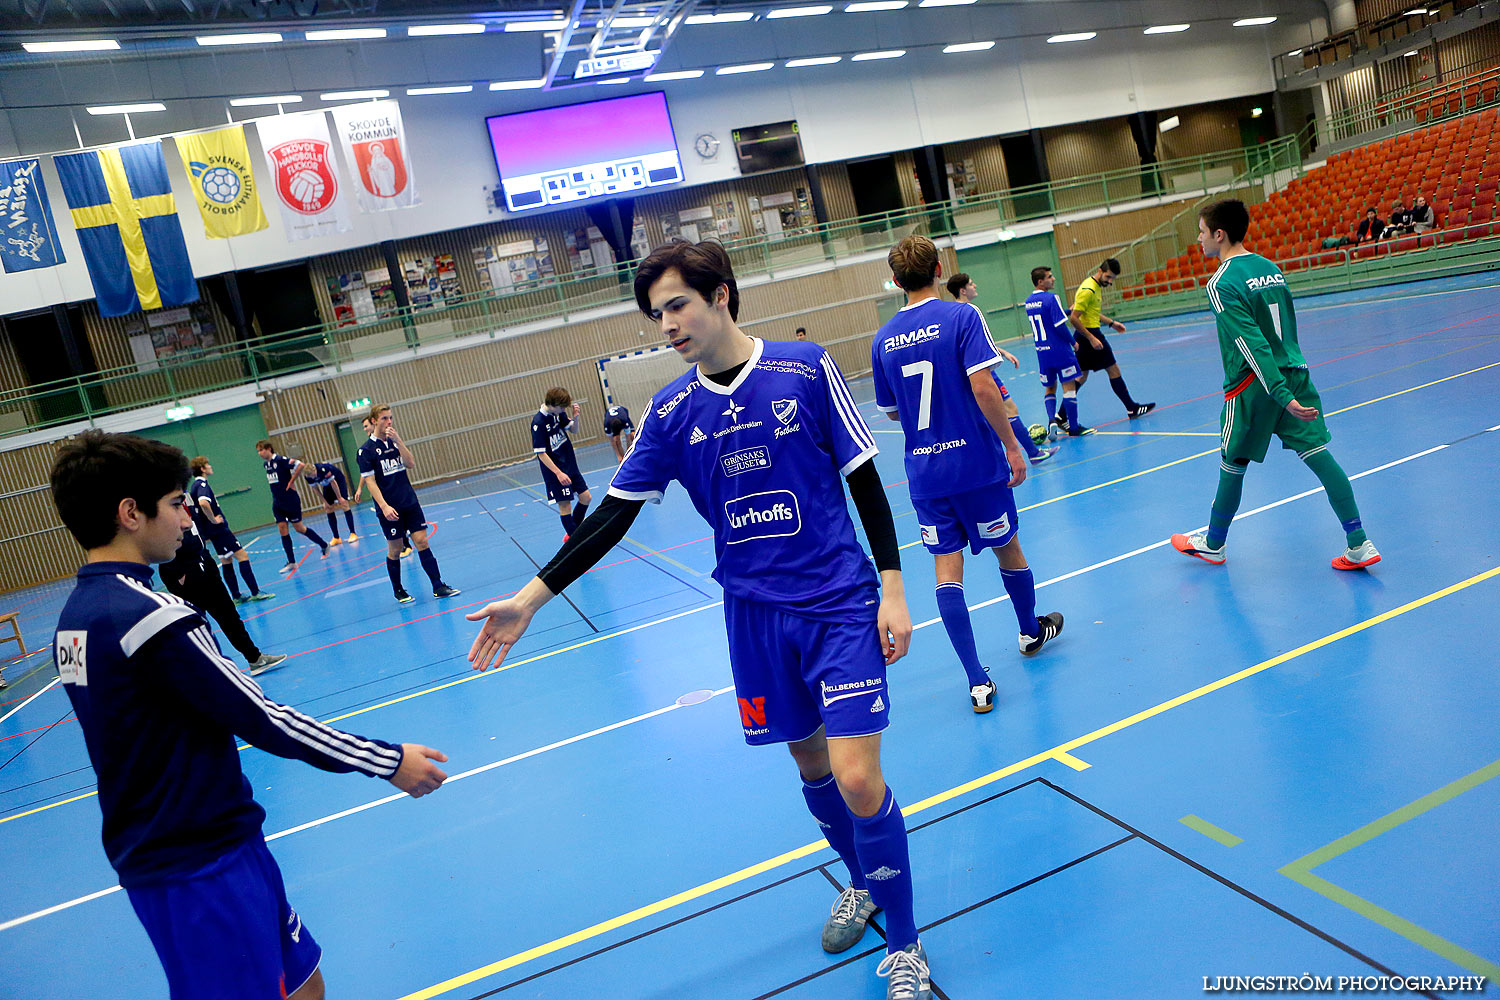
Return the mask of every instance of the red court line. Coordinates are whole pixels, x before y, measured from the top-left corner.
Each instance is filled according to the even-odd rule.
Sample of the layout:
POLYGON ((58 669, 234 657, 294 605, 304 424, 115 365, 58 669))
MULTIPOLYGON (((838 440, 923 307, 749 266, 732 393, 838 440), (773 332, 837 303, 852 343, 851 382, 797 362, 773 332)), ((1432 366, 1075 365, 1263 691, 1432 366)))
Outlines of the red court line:
POLYGON ((63 723, 76 721, 76 716, 69 716, 55 723, 3 737, 0 737, 0 742, 14 738, 44 731, 63 723))

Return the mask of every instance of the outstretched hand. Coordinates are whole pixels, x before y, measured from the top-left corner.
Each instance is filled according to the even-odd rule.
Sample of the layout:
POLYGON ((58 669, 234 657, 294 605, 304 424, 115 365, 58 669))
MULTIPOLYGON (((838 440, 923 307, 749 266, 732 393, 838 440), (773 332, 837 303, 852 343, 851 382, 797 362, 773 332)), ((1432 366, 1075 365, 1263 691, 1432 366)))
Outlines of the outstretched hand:
POLYGON ((419 798, 437 789, 447 779, 447 774, 437 766, 435 762, 447 762, 449 758, 443 752, 418 744, 404 742, 402 746, 403 756, 397 771, 387 780, 414 798, 419 798))
POLYGON ((516 598, 494 602, 477 611, 467 614, 466 619, 472 621, 485 621, 468 654, 468 659, 476 670, 482 671, 501 664, 510 650, 524 633, 535 613, 532 609, 516 598))

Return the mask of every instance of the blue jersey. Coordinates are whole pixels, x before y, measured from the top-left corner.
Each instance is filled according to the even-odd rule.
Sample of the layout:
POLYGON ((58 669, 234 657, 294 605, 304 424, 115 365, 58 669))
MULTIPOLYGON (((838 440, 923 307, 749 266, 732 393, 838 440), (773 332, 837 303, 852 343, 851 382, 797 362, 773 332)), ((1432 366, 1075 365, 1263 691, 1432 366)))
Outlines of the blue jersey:
POLYGON ((627 408, 617 404, 608 407, 604 421, 604 430, 606 434, 619 434, 634 430, 634 426, 632 422, 627 408))
POLYGON ((227 526, 216 522, 211 519, 223 515, 213 490, 204 476, 198 476, 193 479, 188 490, 190 501, 190 511, 195 525, 201 532, 214 532, 227 526), (207 498, 212 514, 205 514, 199 500, 207 498))
POLYGON ((564 414, 553 414, 543 407, 533 416, 531 425, 534 453, 539 456, 545 454, 551 457, 560 470, 571 477, 577 472, 576 457, 568 433, 575 425, 570 415, 564 414))
POLYGON ((1046 358, 1051 353, 1066 352, 1068 357, 1072 357, 1074 339, 1069 321, 1060 301, 1054 293, 1039 290, 1033 292, 1026 300, 1024 305, 1039 360, 1046 358))
POLYGON ((305 761, 325 770, 391 777, 402 759, 399 746, 342 733, 266 697, 257 684, 223 656, 201 612, 176 596, 151 591, 151 566, 124 562, 98 562, 84 565, 57 623, 53 653, 60 678, 76 714, 97 779, 105 851, 126 888, 195 872, 234 848, 261 839, 263 814, 242 771, 236 737, 273 754, 305 761))
POLYGON ((929 298, 903 308, 878 331, 872 345, 872 364, 877 406, 888 414, 898 413, 905 435, 908 490, 911 497, 939 497, 1009 481, 1011 474, 1002 442, 980 409, 969 380, 971 374, 994 367, 1000 359, 977 310, 970 305, 929 298))
POLYGON ((316 487, 324 487, 337 483, 341 493, 346 493, 346 481, 342 472, 337 466, 327 462, 319 462, 306 472, 305 477, 309 484, 316 487))
POLYGON ((671 479, 679 481, 714 532, 717 565, 713 575, 728 594, 769 604, 805 618, 845 622, 874 621, 879 599, 876 574, 855 536, 840 478, 873 457, 878 449, 838 369, 823 348, 811 343, 770 343, 755 338, 752 357, 729 386, 717 385, 693 368, 652 397, 629 453, 613 478, 608 493, 619 498, 659 502, 671 479))
MULTIPOLYGON (((289 503, 296 495, 287 489, 295 477, 297 467, 303 464, 274 453, 271 458, 264 460, 264 467, 274 504, 289 503)), ((294 498, 300 503, 300 497, 294 498)))
POLYGON ((391 439, 380 439, 372 436, 358 449, 357 462, 362 478, 370 478, 379 489, 387 505, 396 509, 413 507, 419 504, 398 446, 391 439))

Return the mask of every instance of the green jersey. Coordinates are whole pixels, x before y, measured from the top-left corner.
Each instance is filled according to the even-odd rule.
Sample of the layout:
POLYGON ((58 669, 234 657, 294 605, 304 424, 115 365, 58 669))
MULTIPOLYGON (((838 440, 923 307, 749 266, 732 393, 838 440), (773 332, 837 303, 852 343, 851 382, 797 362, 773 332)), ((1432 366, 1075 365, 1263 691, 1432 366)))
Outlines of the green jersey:
POLYGON ((1227 395, 1243 388, 1253 377, 1277 405, 1283 408, 1295 398, 1281 371, 1308 368, 1298 344, 1294 304, 1283 274, 1276 265, 1258 254, 1246 252, 1225 260, 1205 286, 1215 316, 1225 375, 1224 389, 1227 395))

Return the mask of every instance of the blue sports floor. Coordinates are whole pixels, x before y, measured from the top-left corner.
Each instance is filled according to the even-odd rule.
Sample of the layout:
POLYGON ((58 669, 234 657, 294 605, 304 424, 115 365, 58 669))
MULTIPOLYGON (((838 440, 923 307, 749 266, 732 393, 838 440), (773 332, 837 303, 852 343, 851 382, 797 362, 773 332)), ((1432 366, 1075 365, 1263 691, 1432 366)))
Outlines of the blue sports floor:
MULTIPOLYGON (((1500 595, 1500 276, 1483 275, 1301 301, 1299 328, 1344 466, 1383 562, 1366 573, 1331 570, 1343 536, 1313 476, 1287 451, 1251 469, 1225 568, 1179 557, 1166 538, 1205 524, 1216 483, 1221 370, 1211 320, 1204 314, 1139 324, 1112 339, 1133 393, 1161 409, 1128 423, 1102 375, 1081 391, 1082 419, 1102 433, 1070 442, 1020 488, 1022 541, 1040 586, 1039 611, 1063 611, 1067 630, 1034 661, 1017 656, 1015 621, 992 560, 970 560, 967 584, 982 652, 1001 691, 997 711, 977 717, 934 607, 932 561, 918 546, 894 424, 876 420, 867 379, 854 388, 887 450, 878 458, 903 539, 914 646, 891 671, 892 723, 883 747, 888 780, 908 814, 919 920, 939 998, 1199 997, 1219 976, 1500 976, 1500 692, 1494 611, 1500 595)), ((807 815, 788 754, 742 745, 707 532, 679 488, 639 518, 627 543, 541 614, 502 672, 474 675, 464 659, 475 630, 462 613, 522 586, 562 539, 533 466, 518 466, 423 491, 443 576, 465 594, 442 604, 409 580, 416 604, 393 604, 374 534, 281 580, 275 533, 253 532, 256 572, 278 599, 243 608, 258 642, 293 658, 260 680, 271 696, 359 733, 432 745, 451 755, 449 784, 420 802, 363 777, 330 775, 250 749, 243 756, 294 904, 322 945, 330 998, 384 1000, 448 997, 648 998, 881 997, 879 916, 859 949, 831 958, 817 944, 842 869, 807 815)), ((0 996, 97 999, 165 996, 159 965, 105 859, 84 745, 44 649, 68 583, 5 597, 39 654, 4 665, 12 686, 0 695, 0 996)), ((1024 369, 1007 377, 1029 423, 1043 419, 1030 345, 1011 343, 1024 369)), ((614 462, 604 446, 589 447, 581 462, 599 496, 614 462)))

